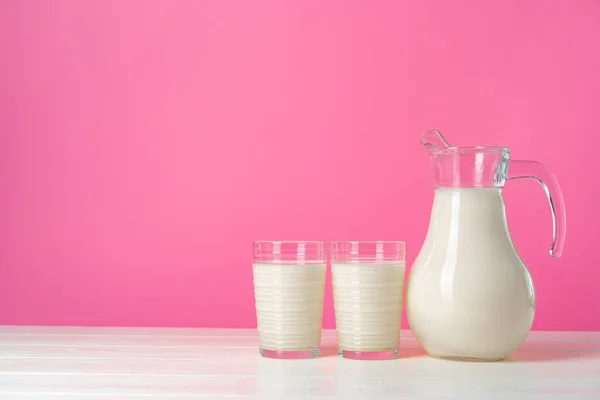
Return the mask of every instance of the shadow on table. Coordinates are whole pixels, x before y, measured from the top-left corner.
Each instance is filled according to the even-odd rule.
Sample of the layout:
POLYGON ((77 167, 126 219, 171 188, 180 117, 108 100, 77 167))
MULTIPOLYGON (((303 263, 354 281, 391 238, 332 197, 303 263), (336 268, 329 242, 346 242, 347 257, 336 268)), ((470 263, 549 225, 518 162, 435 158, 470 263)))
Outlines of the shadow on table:
MULTIPOLYGON (((540 362, 579 359, 600 359, 600 352, 587 351, 534 350, 518 350, 507 359, 495 362, 518 362, 523 363, 540 362)), ((403 359, 421 357, 429 357, 423 348, 406 348, 400 350, 400 355, 399 359, 403 359)), ((338 350, 336 346, 323 346, 321 349, 321 357, 338 357, 338 350)), ((454 361, 457 362, 470 362, 468 361, 454 361)))
POLYGON ((338 350, 336 346, 321 346, 320 357, 331 357, 338 356, 338 350))
MULTIPOLYGON (((400 352, 399 359, 428 356, 427 353, 421 348, 405 348, 407 349, 400 348, 400 352)), ((321 357, 335 357, 339 356, 337 346, 321 346, 321 357)))
POLYGON ((600 359, 600 353, 591 351, 582 351, 546 350, 518 350, 507 359, 503 362, 543 362, 564 360, 581 359, 585 358, 590 359, 600 359))
POLYGON ((428 355, 424 349, 419 347, 415 348, 412 348, 400 349, 400 358, 408 358, 423 357, 427 357, 428 355))

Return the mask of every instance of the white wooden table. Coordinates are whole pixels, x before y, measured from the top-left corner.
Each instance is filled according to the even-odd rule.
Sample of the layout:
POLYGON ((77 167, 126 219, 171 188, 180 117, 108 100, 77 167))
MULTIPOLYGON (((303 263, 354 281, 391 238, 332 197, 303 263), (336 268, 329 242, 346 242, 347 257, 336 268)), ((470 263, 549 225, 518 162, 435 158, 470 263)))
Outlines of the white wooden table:
POLYGON ((522 348, 507 361, 492 363, 474 363, 437 360, 425 355, 410 332, 404 332, 401 339, 402 355, 400 359, 388 361, 359 361, 342 359, 336 355, 334 331, 323 332, 322 358, 307 360, 274 360, 261 358, 258 354, 256 332, 251 330, 141 328, 6 327, 0 327, 0 399, 178 399, 182 398, 235 399, 459 399, 600 399, 600 332, 532 332, 522 348))

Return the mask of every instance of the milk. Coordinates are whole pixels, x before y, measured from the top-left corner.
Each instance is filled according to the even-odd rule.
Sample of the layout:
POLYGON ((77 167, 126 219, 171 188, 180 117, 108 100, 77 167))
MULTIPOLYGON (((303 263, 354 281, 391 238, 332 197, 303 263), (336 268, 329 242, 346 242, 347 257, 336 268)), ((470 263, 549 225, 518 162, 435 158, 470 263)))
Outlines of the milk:
POLYGON ((349 351, 372 352, 397 351, 399 343, 402 308, 402 299, 405 271, 405 261, 360 262, 346 263, 332 261, 332 275, 336 328, 340 350, 349 351))
POLYGON ((321 338, 322 318, 326 264, 303 264, 278 262, 278 263, 253 263, 254 287, 260 346, 261 350, 298 351, 304 350, 315 351, 317 356, 321 338))
POLYGON ((499 188, 450 188, 436 190, 428 234, 411 271, 407 291, 407 312, 411 328, 419 342, 431 355, 440 357, 494 360, 507 357, 523 342, 532 325, 535 306, 535 299, 531 277, 515 250, 507 228, 504 204, 499 188))

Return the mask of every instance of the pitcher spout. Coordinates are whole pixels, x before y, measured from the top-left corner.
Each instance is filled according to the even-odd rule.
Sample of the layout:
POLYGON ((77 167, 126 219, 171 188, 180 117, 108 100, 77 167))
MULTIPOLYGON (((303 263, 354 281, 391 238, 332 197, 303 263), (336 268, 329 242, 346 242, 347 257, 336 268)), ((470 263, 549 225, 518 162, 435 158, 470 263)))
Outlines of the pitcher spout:
POLYGON ((439 130, 435 129, 431 129, 421 135, 420 142, 425 148, 429 151, 433 150, 437 148, 447 148, 451 146, 446 139, 439 130))

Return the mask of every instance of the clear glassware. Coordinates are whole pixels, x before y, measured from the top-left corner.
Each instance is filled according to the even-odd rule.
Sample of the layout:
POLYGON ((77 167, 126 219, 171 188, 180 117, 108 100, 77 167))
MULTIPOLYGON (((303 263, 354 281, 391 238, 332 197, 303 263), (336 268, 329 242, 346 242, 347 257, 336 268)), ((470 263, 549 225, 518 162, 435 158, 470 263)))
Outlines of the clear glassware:
POLYGON ((405 276, 405 243, 400 241, 334 241, 330 243, 331 253, 332 277, 336 327, 340 354, 345 358, 367 360, 377 360, 398 358, 401 323, 403 292, 405 276))
POLYGON ((439 131, 433 130, 421 136, 421 144, 427 148, 433 175, 435 193, 428 234, 410 272, 407 290, 407 312, 411 329, 420 343, 430 355, 443 358, 479 360, 498 360, 506 358, 523 342, 532 326, 535 309, 535 293, 530 274, 514 247, 507 225, 502 189, 507 181, 523 178, 532 178, 541 184, 548 198, 553 218, 553 238, 549 253, 555 258, 562 254, 566 232, 566 213, 561 190, 553 171, 539 162, 510 160, 510 150, 502 147, 476 146, 451 146, 439 131))
POLYGON ((321 241, 254 241, 253 246, 253 267, 254 289, 260 348, 260 353, 263 357, 289 359, 318 357, 320 353, 324 291, 326 271, 326 258, 325 243, 321 241))

